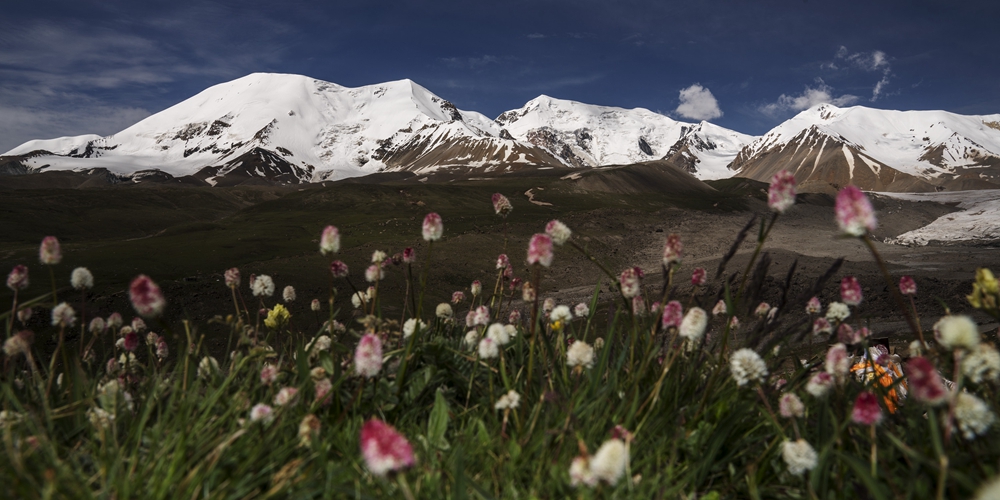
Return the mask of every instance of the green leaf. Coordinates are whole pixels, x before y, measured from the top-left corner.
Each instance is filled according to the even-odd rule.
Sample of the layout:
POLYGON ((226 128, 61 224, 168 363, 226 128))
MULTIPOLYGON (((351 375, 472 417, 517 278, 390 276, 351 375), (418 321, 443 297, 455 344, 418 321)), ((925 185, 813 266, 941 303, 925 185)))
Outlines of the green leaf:
POLYGON ((449 421, 449 411, 448 404, 441 391, 437 391, 435 397, 435 402, 429 418, 427 436, 431 445, 443 450, 447 450, 450 446, 445 437, 449 421))

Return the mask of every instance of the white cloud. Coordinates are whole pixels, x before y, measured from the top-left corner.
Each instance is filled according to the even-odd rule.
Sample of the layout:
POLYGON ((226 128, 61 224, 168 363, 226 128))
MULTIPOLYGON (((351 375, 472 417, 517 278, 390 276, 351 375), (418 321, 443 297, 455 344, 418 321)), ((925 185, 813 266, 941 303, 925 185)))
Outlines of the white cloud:
POLYGON ((824 83, 821 79, 817 79, 817 85, 813 87, 807 86, 801 94, 795 95, 781 94, 776 101, 761 106, 757 109, 768 116, 776 116, 789 111, 796 112, 810 108, 816 105, 828 103, 837 106, 848 106, 857 102, 860 97, 847 94, 834 97, 832 88, 824 83))
MULTIPOLYGON (((835 59, 845 61, 853 67, 869 72, 881 72, 882 76, 872 89, 872 94, 870 101, 875 101, 880 97, 884 95, 886 86, 890 83, 891 67, 888 54, 880 50, 876 50, 869 52, 864 52, 850 53, 846 46, 841 46, 835 54, 835 59)), ((838 69, 835 63, 832 62, 822 65, 825 69, 838 69)))
POLYGON ((680 105, 676 108, 675 113, 682 117, 697 120, 709 120, 721 117, 723 113, 720 109, 717 101, 710 90, 697 83, 679 91, 680 105))

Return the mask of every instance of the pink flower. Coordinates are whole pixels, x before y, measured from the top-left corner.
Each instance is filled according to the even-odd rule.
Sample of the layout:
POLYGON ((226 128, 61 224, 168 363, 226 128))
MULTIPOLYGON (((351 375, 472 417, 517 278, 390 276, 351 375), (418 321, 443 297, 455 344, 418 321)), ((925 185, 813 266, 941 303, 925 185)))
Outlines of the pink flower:
POLYGON ((847 276, 842 279, 840 287, 840 291, 842 302, 850 306, 858 306, 861 302, 863 298, 862 290, 859 281, 853 276, 847 276))
POLYGON ((707 273, 704 267, 696 267, 692 273, 691 280, 692 285, 697 286, 701 286, 706 284, 707 280, 707 273))
POLYGON ((850 368, 850 362, 847 353, 846 345, 839 343, 830 347, 826 355, 825 362, 825 371, 839 378, 846 376, 850 368))
POLYGON ((668 268, 675 263, 680 263, 683 250, 683 245, 678 234, 670 234, 667 238, 662 259, 664 267, 668 268))
POLYGON ((373 283, 382 279, 385 277, 385 273, 383 269, 377 264, 372 264, 367 268, 365 273, 366 281, 373 283))
POLYGON ((150 318, 160 316, 165 308, 166 302, 158 285, 145 275, 140 275, 131 282, 129 293, 132 304, 136 311, 142 316, 150 318))
POLYGON ((525 302, 533 302, 536 298, 536 294, 534 288, 530 282, 524 282, 522 286, 522 300, 525 302))
POLYGON ((641 279, 644 275, 643 271, 638 267, 634 267, 626 269, 622 272, 619 278, 622 295, 626 298, 631 298, 639 295, 641 286, 641 279))
POLYGON ((422 230, 424 240, 430 242, 439 240, 443 233, 443 223, 441 217, 436 213, 428 213, 423 221, 422 230))
POLYGON ((755 316, 762 317, 768 314, 772 307, 766 302, 761 302, 755 310, 755 316))
POLYGON ((508 256, 505 254, 500 254, 497 260, 496 269, 501 270, 506 269, 510 267, 510 262, 508 256))
POLYGON ((790 392, 783 394, 779 401, 779 412, 782 417, 789 418, 801 417, 804 415, 805 407, 803 403, 799 397, 793 393, 790 392))
POLYGON ((49 265, 53 265, 57 264, 61 261, 62 257, 60 244, 57 238, 53 236, 46 236, 42 241, 39 250, 39 256, 41 264, 49 265))
POLYGON ((234 288, 238 288, 241 283, 241 277, 239 269, 234 267, 229 269, 224 272, 224 281, 227 287, 234 288))
POLYGON ((7 287, 14 291, 22 290, 28 287, 29 282, 28 275, 28 268, 23 265, 15 265, 7 277, 7 287))
POLYGON ((273 402, 274 402, 275 406, 286 406, 297 403, 298 389, 291 387, 283 387, 276 395, 273 402))
POLYGON ((165 340, 162 336, 159 336, 156 343, 155 352, 156 356, 161 360, 165 359, 169 354, 169 349, 167 344, 165 340))
POLYGON ((329 255, 339 252, 340 246, 340 239, 339 230, 334 226, 330 225, 325 227, 321 234, 320 245, 320 250, 322 255, 329 255))
POLYGON ((478 280, 474 280, 470 287, 470 291, 473 296, 474 297, 478 296, 482 291, 482 283, 478 280))
POLYGON ((123 323, 122 316, 118 313, 114 311, 107 319, 107 327, 113 329, 117 329, 121 327, 123 323))
POLYGON ((552 239, 549 235, 541 233, 536 233, 530 240, 527 259, 527 264, 539 264, 544 267, 550 267, 553 259, 553 243, 552 239))
POLYGON ((520 310, 515 309, 510 312, 508 319, 508 323, 515 325, 519 324, 521 319, 521 315, 520 310))
POLYGON ((683 307, 679 301, 674 300, 669 302, 668 302, 664 308, 662 316, 662 328, 676 327, 679 328, 683 320, 683 307))
POLYGON ((270 424, 275 418, 273 409, 268 405, 261 403, 254 406, 251 410, 250 417, 250 421, 255 423, 260 422, 265 426, 270 424))
POLYGON ((849 345, 851 344, 855 344, 861 341, 861 336, 859 331, 855 331, 848 323, 841 323, 837 330, 838 342, 849 345))
POLYGON ((545 233, 550 236, 554 244, 561 246, 570 238, 572 231, 565 224, 558 220, 553 220, 546 224, 545 233))
POLYGON ((883 419, 882 411, 877 398, 873 393, 868 392, 864 392, 859 395, 855 401, 851 416, 853 422, 860 425, 874 425, 879 423, 883 419))
POLYGON ((906 363, 906 372, 909 391, 915 399, 932 406, 944 402, 948 395, 947 390, 940 376, 932 362, 923 357, 914 357, 906 363))
POLYGON ((265 385, 270 385, 278 380, 279 370, 275 365, 267 364, 262 367, 260 374, 260 378, 261 382, 265 385))
POLYGON ((132 329, 138 332, 144 331, 147 327, 145 321, 137 317, 132 319, 131 325, 132 329))
POLYGON ((380 372, 383 363, 382 354, 382 343, 379 337, 371 333, 367 333, 361 339, 356 349, 355 356, 355 373, 360 376, 371 378, 376 376, 380 372))
POLYGON ((361 452, 367 467, 374 475, 383 476, 389 473, 415 465, 415 457, 411 446, 407 439, 392 427, 376 418, 372 418, 365 423, 361 430, 360 437, 361 452))
POLYGON ((835 208, 836 220, 841 231, 846 235, 859 237, 877 228, 877 222, 872 205, 866 195, 859 189, 852 184, 843 188, 837 195, 835 208))
POLYGON ((717 316, 721 314, 723 315, 727 313, 727 309, 725 301, 720 299, 714 307, 712 311, 713 316, 717 316))
POLYGON ((917 287, 915 281, 909 276, 902 276, 900 279, 899 286, 900 292, 904 295, 916 295, 917 291, 917 287))
POLYGON ((489 324, 490 318, 490 314, 489 309, 486 305, 482 305, 471 311, 473 319, 473 324, 467 326, 471 326, 478 325, 485 326, 489 324))
POLYGON ((416 256, 415 251, 412 247, 408 247, 403 250, 402 257, 404 263, 411 264, 416 261, 416 256))
POLYGON ((513 207, 507 197, 500 193, 494 193, 492 196, 492 203, 495 211, 497 215, 505 216, 511 212, 513 207))
POLYGON ((796 189, 796 181, 794 175, 786 170, 782 170, 773 176, 768 193, 768 203, 770 208, 776 212, 783 213, 795 203, 796 189))
POLYGON ((814 335, 828 334, 832 333, 832 326, 828 320, 824 317, 819 317, 814 321, 813 326, 813 331, 814 335))
POLYGON ((329 378, 325 377, 318 380, 314 381, 314 385, 315 401, 322 406, 329 404, 332 399, 332 383, 329 378))
POLYGON ((457 291, 452 294, 452 296, 451 300, 452 304, 458 304, 465 300, 465 296, 464 292, 460 291, 457 291))
POLYGON ((330 270, 334 278, 344 278, 348 276, 349 272, 347 264, 341 261, 337 260, 330 263, 330 270))
POLYGON ((822 306, 820 300, 814 296, 808 302, 806 306, 806 314, 817 314, 822 311, 822 306))
POLYGON ((124 337, 124 349, 130 352, 134 352, 137 347, 139 342, 139 338, 138 334, 133 331, 129 331, 124 337))

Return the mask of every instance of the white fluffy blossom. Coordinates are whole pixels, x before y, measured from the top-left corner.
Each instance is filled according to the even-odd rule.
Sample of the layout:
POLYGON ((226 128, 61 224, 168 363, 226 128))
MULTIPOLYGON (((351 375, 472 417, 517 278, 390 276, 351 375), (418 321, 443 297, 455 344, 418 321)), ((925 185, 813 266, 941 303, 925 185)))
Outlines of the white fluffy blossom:
POLYGON ((494 323, 487 328, 486 336, 492 339, 500 346, 504 346, 510 342, 511 338, 505 326, 499 323, 494 323))
POLYGON ((219 372, 219 366, 218 362, 214 357, 206 356, 199 363, 197 371, 198 378, 206 379, 210 378, 215 374, 219 372))
POLYGON ((285 303, 287 303, 295 301, 297 297, 296 292, 293 286, 289 285, 284 288, 282 296, 285 303))
POLYGON ((581 302, 575 306, 574 311, 575 316, 579 318, 588 317, 590 310, 587 304, 581 302))
POLYGON ((92 273, 87 268, 81 267, 77 267, 72 271, 71 278, 71 284, 74 289, 78 290, 89 289, 93 287, 94 283, 94 279, 92 273))
POLYGON ((275 285, 272 278, 268 275, 261 275, 256 277, 251 286, 253 295, 256 296, 263 296, 268 297, 272 296, 275 290, 275 285))
POLYGON ((595 359, 594 352, 594 348, 584 341, 578 340, 573 343, 567 351, 567 365, 574 368, 580 366, 588 369, 592 367, 595 359))
POLYGON ((826 316, 827 319, 831 321, 837 321, 841 322, 850 316, 850 311, 848 306, 841 302, 831 302, 828 306, 826 316))
POLYGON ((937 340, 944 347, 948 349, 955 349, 960 348, 971 349, 980 343, 980 336, 977 325, 969 316, 959 315, 942 317, 935 325, 934 329, 938 336, 937 340))
POLYGON ((268 405, 262 403, 258 403, 251 409, 250 416, 250 422, 259 422, 266 426, 270 424, 274 419, 274 410, 268 405))
POLYGON ((444 302, 437 305, 435 313, 437 317, 443 319, 447 319, 452 317, 454 313, 452 308, 450 304, 444 302))
POLYGON ((560 321, 564 324, 572 320, 573 316, 568 306, 560 305, 553 308, 550 314, 550 321, 554 323, 560 321))
POLYGON ((685 315, 678 330, 678 334, 690 343, 696 343, 700 342, 708 323, 708 314, 702 309, 698 307, 692 307, 685 315))
POLYGON ((491 359, 499 356, 499 348, 498 343, 491 338, 485 337, 479 341, 478 348, 478 354, 481 359, 491 359))
POLYGON ((590 471, 596 479, 604 481, 611 485, 615 485, 621 478, 624 474, 628 458, 628 452, 624 442, 619 439, 610 439, 604 443, 590 459, 590 471))
POLYGON ((514 409, 518 408, 521 397, 516 391, 510 390, 509 392, 501 396, 494 406, 496 410, 509 409, 514 409))
POLYGON ((743 386, 752 381, 762 382, 768 373, 766 365, 763 359, 754 351, 748 348, 742 348, 733 353, 730 362, 732 375, 739 386, 743 386))
POLYGON ((404 322, 403 328, 402 330, 404 338, 408 338, 414 334, 418 329, 417 325, 419 324, 419 329, 423 330, 427 328, 427 324, 424 322, 415 318, 410 318, 404 322))
POLYGON ((782 457, 787 465, 790 473, 794 475, 799 475, 816 467, 818 456, 816 452, 810 444, 802 438, 796 441, 785 441, 782 446, 782 457))
POLYGON ((464 338, 464 342, 467 347, 471 349, 475 347, 479 340, 479 332, 475 329, 470 329, 466 334, 464 338))
POLYGON ((975 396, 965 392, 960 392, 957 397, 955 408, 955 418, 964 437, 968 440, 972 440, 978 435, 983 435, 989 428, 995 420, 995 416, 989 408, 987 404, 975 396))
POLYGON ((965 356, 962 362, 962 369, 964 374, 973 382, 978 384, 985 380, 996 381, 1000 380, 1000 353, 991 344, 981 343, 972 352, 965 356))
POLYGON ((75 324, 76 318, 74 309, 66 303, 62 302, 53 309, 51 313, 52 325, 54 326, 71 327, 75 324))

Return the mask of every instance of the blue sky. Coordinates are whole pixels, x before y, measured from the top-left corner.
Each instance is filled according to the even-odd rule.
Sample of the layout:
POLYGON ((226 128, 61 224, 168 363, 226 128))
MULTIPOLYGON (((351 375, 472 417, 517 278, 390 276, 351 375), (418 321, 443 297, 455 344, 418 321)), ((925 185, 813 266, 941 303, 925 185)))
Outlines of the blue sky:
POLYGON ((110 134, 213 85, 254 72, 298 73, 352 87, 409 77, 460 108, 495 116, 541 94, 595 104, 648 108, 688 122, 703 119, 750 134, 761 134, 809 105, 821 102, 892 109, 941 109, 964 114, 1000 113, 1000 39, 997 35, 1000 1, 691 1, 687 2, 562 0, 317 2, 38 1, 5 4, 0 39, 0 153, 30 139, 89 133, 110 134))

